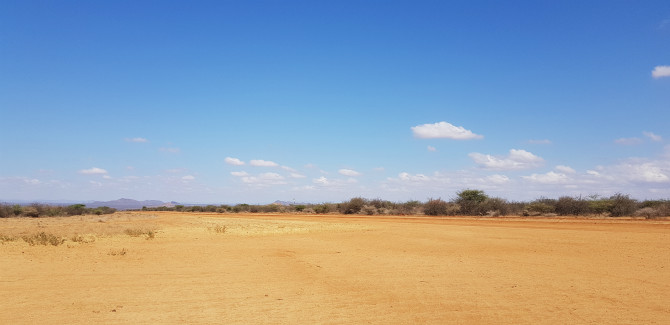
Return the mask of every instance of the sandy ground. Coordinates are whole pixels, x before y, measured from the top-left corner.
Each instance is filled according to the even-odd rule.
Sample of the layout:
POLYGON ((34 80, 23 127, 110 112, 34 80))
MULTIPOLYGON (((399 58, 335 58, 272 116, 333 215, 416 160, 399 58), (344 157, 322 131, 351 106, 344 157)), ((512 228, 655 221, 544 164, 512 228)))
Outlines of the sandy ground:
POLYGON ((413 218, 384 218, 327 216, 196 214, 120 212, 113 215, 34 219, 0 219, 0 324, 51 323, 57 324, 98 323, 212 323, 331 324, 350 323, 395 324, 417 323, 448 324, 670 324, 670 221, 665 220, 413 218), (29 245, 19 237, 44 231, 67 239, 59 246, 29 245), (144 233, 135 238, 126 233, 144 233))

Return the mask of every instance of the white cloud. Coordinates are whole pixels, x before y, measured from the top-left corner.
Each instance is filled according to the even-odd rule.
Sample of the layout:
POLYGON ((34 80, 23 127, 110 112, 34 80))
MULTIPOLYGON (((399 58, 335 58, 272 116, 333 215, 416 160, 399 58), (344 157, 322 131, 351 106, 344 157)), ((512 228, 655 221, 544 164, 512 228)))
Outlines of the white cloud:
POLYGON ((530 144, 550 144, 553 142, 547 139, 532 139, 527 141, 530 144))
POLYGON ((192 175, 186 175, 184 176, 180 179, 188 181, 193 180, 196 178, 192 175))
POLYGON ((329 185, 330 183, 328 179, 326 177, 322 176, 317 179, 313 179, 313 182, 317 184, 324 185, 329 185))
POLYGON ((500 157, 478 153, 470 153, 469 155, 476 163, 484 168, 492 170, 516 170, 533 168, 541 166, 544 162, 544 159, 524 150, 510 149, 508 157, 500 157))
POLYGON ((258 160, 251 160, 250 163, 250 165, 254 166, 263 167, 275 167, 280 165, 272 161, 258 160))
POLYGON ((587 170, 586 174, 587 173, 589 175, 597 177, 601 176, 601 175, 598 171, 592 170, 587 170))
POLYGON ((242 182, 249 184, 261 186, 274 185, 278 185, 285 184, 284 177, 276 173, 263 173, 256 176, 245 176, 241 178, 242 182))
POLYGON ((238 158, 226 157, 224 160, 224 162, 230 165, 239 166, 246 164, 238 158))
POLYGON ((616 144, 623 145, 634 145, 639 144, 643 141, 641 139, 636 137, 631 137, 633 138, 621 138, 617 139, 614 141, 616 144))
POLYGON ((145 138, 139 137, 135 137, 137 138, 126 138, 125 140, 126 142, 141 143, 145 143, 149 141, 145 138))
POLYGON ((562 165, 557 165, 555 168, 557 171, 568 174, 573 174, 577 172, 572 168, 568 166, 562 165))
POLYGON ((446 138, 459 140, 476 139, 480 139, 484 137, 475 133, 460 126, 455 126, 447 122, 442 121, 437 123, 419 125, 411 128, 416 138, 446 138))
POLYGON ((652 72, 652 77, 657 79, 659 78, 666 77, 670 77, 670 66, 656 66, 652 72))
POLYGON ((94 167, 93 167, 89 169, 84 169, 79 171, 79 173, 89 175, 101 174, 105 174, 109 173, 105 170, 100 168, 94 167))
POLYGON ((654 162, 639 162, 635 160, 623 163, 615 167, 615 173, 617 169, 624 173, 626 179, 635 182, 658 183, 665 183, 670 181, 670 164, 667 162, 652 161, 654 162))
POLYGON ((417 174, 413 175, 406 172, 402 172, 398 174, 398 178, 403 181, 422 182, 428 181, 431 179, 430 178, 422 174, 417 174))
POLYGON ((281 166, 282 169, 292 172, 296 172, 296 170, 295 169, 288 166, 281 166))
POLYGON ((102 178, 105 179, 112 179, 112 177, 108 175, 103 175, 102 178))
POLYGON ((237 177, 242 177, 250 175, 246 172, 244 171, 240 171, 238 172, 231 172, 230 174, 237 177))
POLYGON ((496 184, 504 184, 509 182, 510 180, 508 176, 496 174, 495 175, 491 175, 487 177, 486 176, 486 181, 496 184))
POLYGON ((427 145, 427 150, 432 152, 436 152, 438 150, 434 147, 429 145, 428 147, 427 145))
POLYGON ((535 183, 548 184, 555 184, 566 183, 569 179, 567 175, 562 173, 558 173, 551 171, 545 174, 533 174, 529 176, 522 176, 522 178, 535 183))
POLYGON ((37 185, 41 183, 41 181, 37 179, 32 179, 24 178, 23 180, 26 184, 33 185, 37 185))
POLYGON ((306 176, 298 173, 290 173, 290 176, 293 178, 306 178, 306 176))
POLYGON ((644 131, 646 132, 643 132, 644 135, 649 138, 653 141, 659 142, 662 141, 662 137, 659 135, 653 134, 655 133, 644 131))
POLYGON ((339 168, 338 173, 345 176, 350 176, 352 177, 359 176, 362 174, 354 170, 348 169, 340 169, 339 168))
POLYGON ((159 151, 168 153, 172 153, 175 154, 180 153, 180 149, 175 147, 161 147, 159 150, 159 151))

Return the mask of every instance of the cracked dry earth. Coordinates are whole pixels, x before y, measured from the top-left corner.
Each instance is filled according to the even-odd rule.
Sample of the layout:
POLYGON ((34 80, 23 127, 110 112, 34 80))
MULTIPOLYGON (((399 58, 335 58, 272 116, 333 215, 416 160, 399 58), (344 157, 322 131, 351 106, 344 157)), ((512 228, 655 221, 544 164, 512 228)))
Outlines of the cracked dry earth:
POLYGON ((0 324, 50 323, 59 324, 123 323, 330 324, 352 323, 393 324, 418 323, 445 324, 670 324, 670 220, 475 218, 376 217, 226 214, 185 214, 161 212, 119 212, 113 215, 30 219, 0 219, 0 324), (42 232, 66 239, 59 245, 30 245, 20 237, 42 232))

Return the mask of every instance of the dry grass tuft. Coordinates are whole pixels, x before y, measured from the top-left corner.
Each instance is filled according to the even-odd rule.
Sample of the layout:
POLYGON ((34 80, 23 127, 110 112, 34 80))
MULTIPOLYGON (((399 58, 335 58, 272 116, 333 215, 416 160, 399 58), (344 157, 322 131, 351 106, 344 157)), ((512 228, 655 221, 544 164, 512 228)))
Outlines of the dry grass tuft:
POLYGON ((151 230, 148 230, 137 228, 134 229, 128 228, 123 232, 126 234, 132 237, 138 237, 144 235, 145 235, 147 240, 155 238, 155 231, 151 230))
POLYGON ((32 246, 39 245, 43 245, 45 246, 50 245, 57 246, 63 244, 66 240, 50 233, 40 232, 35 234, 23 236, 22 239, 30 245, 32 246))
POLYGON ((108 253, 108 255, 115 256, 122 256, 126 255, 128 251, 124 248, 120 249, 122 250, 110 250, 108 253))
POLYGON ((84 243, 90 243, 95 242, 95 237, 93 236, 88 236, 86 237, 76 234, 69 239, 73 242, 84 243))
POLYGON ((16 241, 18 238, 14 236, 11 236, 0 234, 0 243, 9 242, 16 241))
POLYGON ((208 227, 208 229, 217 233, 225 233, 227 230, 227 226, 225 225, 215 225, 211 227, 208 227))

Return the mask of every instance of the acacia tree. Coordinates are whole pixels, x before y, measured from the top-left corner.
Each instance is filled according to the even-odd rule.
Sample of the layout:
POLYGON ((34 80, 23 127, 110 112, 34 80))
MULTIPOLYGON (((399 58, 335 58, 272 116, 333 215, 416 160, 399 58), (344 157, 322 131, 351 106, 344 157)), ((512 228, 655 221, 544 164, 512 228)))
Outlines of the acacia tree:
POLYGON ((458 198, 454 201, 460 206, 460 212, 465 215, 475 215, 480 214, 480 205, 489 198, 484 192, 485 191, 468 189, 467 190, 463 190, 457 193, 458 198))

